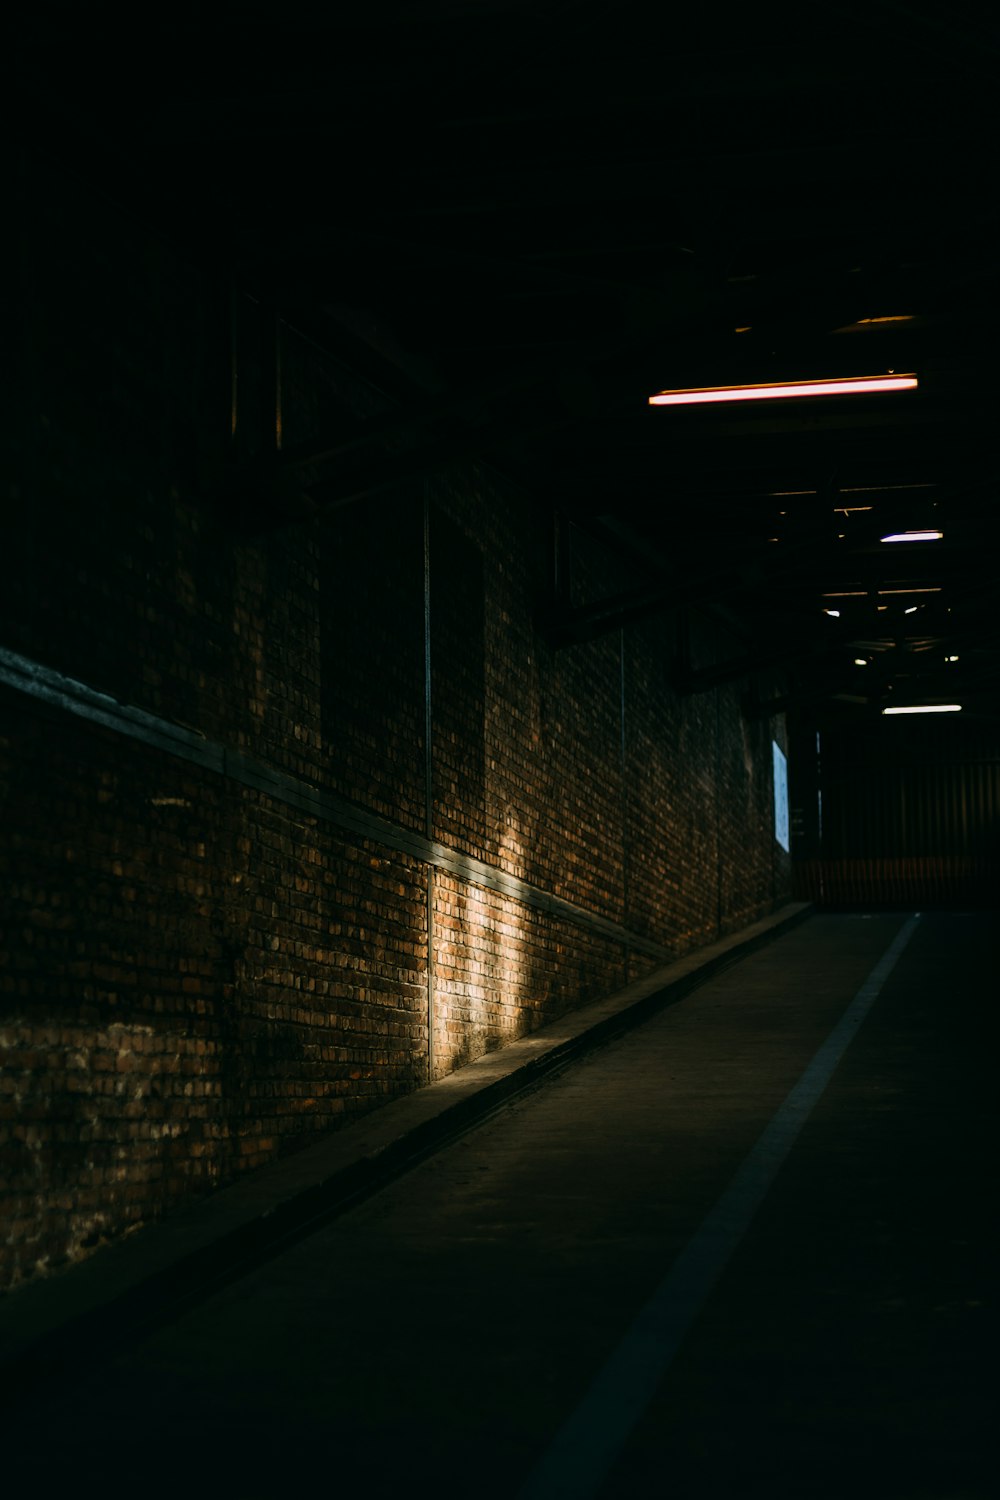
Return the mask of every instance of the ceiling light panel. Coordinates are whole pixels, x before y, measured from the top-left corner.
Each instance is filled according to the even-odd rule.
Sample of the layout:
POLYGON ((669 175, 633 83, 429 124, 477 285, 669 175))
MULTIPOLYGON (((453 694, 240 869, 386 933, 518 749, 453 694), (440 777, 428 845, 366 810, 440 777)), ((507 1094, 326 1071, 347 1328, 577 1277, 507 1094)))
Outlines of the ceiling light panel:
POLYGON ((882 715, 889 716, 940 713, 949 713, 961 711, 961 704, 934 704, 932 705, 921 705, 895 706, 883 708, 882 715))
POLYGON ((891 374, 793 382, 773 382, 727 386, 683 388, 662 391, 647 398, 650 406, 686 405, 824 396, 866 394, 917 389, 918 383, 916 374, 891 374))

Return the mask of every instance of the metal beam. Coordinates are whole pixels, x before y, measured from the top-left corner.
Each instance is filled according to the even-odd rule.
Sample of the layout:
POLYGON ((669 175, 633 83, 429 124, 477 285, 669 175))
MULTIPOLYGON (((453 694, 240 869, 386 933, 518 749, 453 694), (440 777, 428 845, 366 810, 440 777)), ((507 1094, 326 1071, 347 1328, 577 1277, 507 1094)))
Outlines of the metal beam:
MULTIPOLYGON (((560 356, 520 369, 515 375, 487 386, 450 392, 434 400, 365 420, 347 437, 297 450, 282 449, 276 470, 264 477, 248 474, 242 484, 256 497, 252 508, 259 512, 255 524, 278 524, 300 518, 310 507, 296 507, 292 516, 282 511, 291 494, 310 494, 315 505, 345 504, 465 459, 483 458, 560 430, 586 429, 598 413, 609 412, 631 400, 632 390, 622 388, 621 374, 651 352, 666 333, 697 318, 725 291, 688 275, 676 277, 676 285, 653 292, 608 284, 608 289, 633 296, 633 315, 628 335, 609 339, 596 353, 578 360, 560 356)), ((634 376, 636 399, 646 393, 640 374, 634 376)), ((232 490, 238 495, 242 483, 237 476, 232 490)))

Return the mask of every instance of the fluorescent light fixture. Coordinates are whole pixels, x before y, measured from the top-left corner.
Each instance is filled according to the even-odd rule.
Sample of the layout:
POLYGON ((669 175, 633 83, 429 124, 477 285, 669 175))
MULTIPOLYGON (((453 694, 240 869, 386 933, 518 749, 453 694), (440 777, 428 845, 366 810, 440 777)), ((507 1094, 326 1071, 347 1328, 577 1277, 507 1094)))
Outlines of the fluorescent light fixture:
POLYGON ((836 609, 827 608, 823 611, 829 616, 835 618, 840 618, 840 611, 836 609))
POLYGON ((885 707, 881 713, 886 716, 937 713, 948 713, 961 711, 961 705, 955 704, 936 704, 932 705, 918 705, 885 707))
POLYGON ((808 380, 796 382, 776 382, 664 390, 648 398, 648 405, 659 406, 792 398, 796 397, 859 394, 915 389, 919 383, 916 374, 893 374, 837 379, 808 380))
POLYGON ((907 614, 915 612, 918 610, 919 606, 912 606, 904 608, 904 614, 907 614))
MULTIPOLYGON (((941 586, 909 586, 911 587, 881 589, 877 591, 879 596, 912 594, 934 592, 942 592, 941 586)), ((826 598, 869 597, 869 590, 844 590, 842 591, 824 591, 821 596, 826 598)))
POLYGON ((947 662, 952 663, 956 662, 960 659, 958 655, 947 655, 945 659, 947 662))
POLYGON ((880 539, 882 543, 917 542, 943 540, 943 531, 928 529, 893 533, 884 536, 880 539))
POLYGON ((863 318, 856 320, 858 325, 865 325, 895 323, 907 321, 912 321, 915 315, 893 315, 889 316, 883 316, 863 318))
POLYGON ((855 657, 854 664, 860 667, 867 666, 868 662, 866 658, 855 657))

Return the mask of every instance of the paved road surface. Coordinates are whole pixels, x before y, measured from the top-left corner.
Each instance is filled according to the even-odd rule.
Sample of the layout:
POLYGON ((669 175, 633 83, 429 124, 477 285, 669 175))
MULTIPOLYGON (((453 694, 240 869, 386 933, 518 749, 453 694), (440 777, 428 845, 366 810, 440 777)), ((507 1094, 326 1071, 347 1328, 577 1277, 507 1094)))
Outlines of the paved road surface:
MULTIPOLYGON (((995 1289, 995 1011, 1000 995, 994 922, 986 915, 934 914, 922 917, 804 1126, 713 1289, 691 1310, 690 1327, 641 1411, 632 1414, 603 1475, 538 1467, 634 1324, 908 918, 819 915, 717 977, 648 1024, 570 1067, 327 1228, 291 1248, 77 1385, 9 1409, 3 1461, 12 1497, 31 1486, 66 1495, 180 1493, 207 1495, 517 1496, 541 1472, 543 1494, 745 1500, 984 1500, 996 1493, 993 1366, 997 1332, 986 1333, 995 1289)), ((605 1421, 601 1401, 584 1409, 587 1430, 605 1421)))

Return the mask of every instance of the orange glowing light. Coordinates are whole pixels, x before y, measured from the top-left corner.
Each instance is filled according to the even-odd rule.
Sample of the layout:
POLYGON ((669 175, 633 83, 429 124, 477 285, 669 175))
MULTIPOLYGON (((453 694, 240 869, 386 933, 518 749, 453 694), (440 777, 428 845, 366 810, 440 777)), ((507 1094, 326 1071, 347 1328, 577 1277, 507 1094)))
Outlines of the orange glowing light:
POLYGON ((872 485, 849 487, 841 487, 838 493, 845 494, 870 493, 888 491, 908 490, 928 488, 937 488, 936 483, 932 482, 909 484, 872 485))
POLYGON ((648 398, 648 405, 659 406, 839 395, 871 393, 915 389, 919 383, 916 375, 911 373, 837 379, 809 380, 797 382, 772 382, 742 385, 664 390, 648 398))
POLYGON ((883 708, 882 712, 884 716, 935 713, 948 713, 961 711, 961 705, 955 704, 937 704, 935 705, 924 705, 896 706, 883 708))

